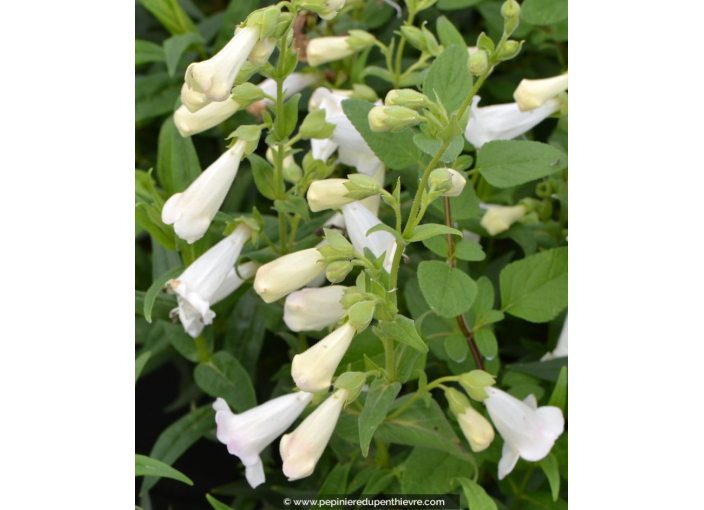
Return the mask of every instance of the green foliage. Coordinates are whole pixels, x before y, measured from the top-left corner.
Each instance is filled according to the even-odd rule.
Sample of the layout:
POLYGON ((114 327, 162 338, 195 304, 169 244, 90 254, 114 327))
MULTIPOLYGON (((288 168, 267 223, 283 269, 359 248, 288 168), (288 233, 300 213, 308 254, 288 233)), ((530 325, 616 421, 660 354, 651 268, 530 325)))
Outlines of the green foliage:
POLYGON ((192 480, 179 471, 164 463, 155 459, 150 458, 146 456, 135 454, 135 476, 143 476, 147 475, 161 477, 168 477, 180 481, 189 485, 193 485, 192 480))
POLYGON ((401 389, 401 384, 398 382, 388 384, 379 379, 375 379, 371 385, 363 408, 359 418, 359 438, 362 454, 366 457, 369 451, 369 447, 373 436, 377 428, 385 418, 388 410, 401 389))
POLYGON ((221 351, 212 355, 210 360, 199 364, 195 369, 193 376, 196 383, 205 393, 215 397, 223 397, 236 412, 242 412, 256 406, 256 398, 250 378, 246 371, 239 361, 226 351, 221 351))
POLYGON ((567 168, 567 156, 555 147, 537 142, 517 141, 494 141, 483 145, 478 158, 477 167, 482 176, 493 186, 500 188, 509 188, 550 175, 567 168))
POLYGON ((423 92, 431 99, 438 98, 449 114, 456 112, 464 100, 468 92, 472 87, 472 78, 467 68, 468 52, 465 46, 452 45, 448 47, 439 55, 430 68, 423 83, 423 92))
POLYGON ((418 268, 418 279, 423 296, 432 310, 442 317, 452 318, 465 312, 470 308, 477 294, 477 285, 467 274, 458 269, 450 267, 446 263, 437 261, 423 261, 418 268))

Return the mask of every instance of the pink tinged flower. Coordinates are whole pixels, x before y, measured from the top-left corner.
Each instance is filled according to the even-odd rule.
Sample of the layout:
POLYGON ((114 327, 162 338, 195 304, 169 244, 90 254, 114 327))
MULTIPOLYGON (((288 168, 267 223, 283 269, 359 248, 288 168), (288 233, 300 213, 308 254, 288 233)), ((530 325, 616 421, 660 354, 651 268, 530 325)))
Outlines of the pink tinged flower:
POLYGON ((185 81, 189 90, 204 94, 206 98, 212 101, 225 101, 229 96, 237 75, 246 61, 259 40, 260 28, 256 27, 246 27, 237 30, 233 38, 214 56, 208 60, 189 65, 186 72, 185 81))
POLYGON ((514 97, 521 112, 525 112, 539 108, 544 105, 549 101, 568 89, 568 73, 550 78, 535 80, 530 80, 526 79, 522 80, 514 93, 514 97))
POLYGON ((384 267, 390 273, 394 254, 396 249, 396 241, 394 237, 391 233, 384 231, 378 231, 371 234, 367 235, 368 230, 382 222, 365 207, 359 202, 354 202, 341 207, 345 221, 346 229, 349 237, 356 251, 363 255, 365 248, 369 248, 376 257, 380 257, 385 252, 384 267))
POLYGON ((223 202, 235 178, 246 147, 247 141, 239 140, 203 172, 184 192, 174 194, 164 205, 162 212, 162 220, 166 225, 173 224, 177 235, 191 244, 199 239, 204 235, 223 202))
POLYGON ((541 361, 544 361, 562 357, 568 357, 568 318, 565 318, 564 324, 556 346, 554 350, 545 354, 541 359, 541 361))
POLYGON ((253 489, 265 481, 263 466, 258 454, 291 426, 312 399, 313 395, 305 392, 298 392, 279 397, 239 414, 233 414, 223 398, 218 398, 212 406, 216 412, 215 419, 217 426, 217 437, 220 442, 227 445, 228 452, 240 458, 246 469, 246 478, 253 489))
POLYGON ((293 332, 306 331, 317 331, 332 325, 340 321, 344 315, 345 311, 340 302, 347 287, 334 285, 320 288, 306 288, 288 295, 284 307, 284 322, 293 332))
POLYGON ((486 387, 485 390, 488 395, 484 402, 494 425, 504 440, 502 456, 498 466, 498 475, 501 480, 512 471, 520 457, 529 461, 538 461, 547 456, 555 442, 564 430, 564 418, 560 409, 553 406, 547 406, 537 407, 537 402, 534 395, 530 395, 522 401, 494 387, 486 387))
POLYGON ((325 391, 331 384, 332 378, 340 362, 347 350, 356 332, 356 328, 348 323, 347 323, 331 333, 301 354, 297 354, 293 359, 291 373, 295 383, 301 390, 310 392, 325 391))
POLYGON ((254 286, 255 290, 265 302, 270 303, 277 300, 302 287, 313 280, 324 271, 326 266, 319 261, 324 257, 315 247, 285 255, 259 268, 255 277, 254 286))
POLYGON ((464 137, 478 149, 484 144, 496 140, 511 140, 525 133, 561 108, 561 101, 557 99, 551 99, 537 109, 525 112, 520 111, 517 103, 513 103, 482 107, 477 106, 480 100, 480 96, 475 96, 472 101, 469 119, 464 137))
POLYGON ((191 336, 198 337, 204 326, 212 323, 215 313, 210 310, 210 305, 222 298, 224 293, 235 283, 231 280, 225 284, 229 287, 220 291, 221 286, 225 283, 237 260, 244 245, 251 236, 251 229, 242 222, 232 234, 215 245, 195 261, 178 277, 167 282, 166 287, 168 292, 176 294, 178 302, 178 315, 185 329, 191 336))
POLYGON ((306 477, 312 474, 318 461, 322 455, 331 437, 348 394, 348 390, 339 389, 306 418, 292 433, 284 435, 281 439, 280 446, 280 452, 283 462, 283 473, 292 481, 306 477))

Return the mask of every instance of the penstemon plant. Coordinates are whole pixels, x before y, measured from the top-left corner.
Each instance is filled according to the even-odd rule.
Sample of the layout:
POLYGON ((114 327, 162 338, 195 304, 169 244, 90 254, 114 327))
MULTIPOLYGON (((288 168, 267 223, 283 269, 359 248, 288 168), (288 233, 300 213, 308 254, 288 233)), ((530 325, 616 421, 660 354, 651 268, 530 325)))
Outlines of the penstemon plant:
POLYGON ((566 507, 567 271, 567 14, 560 1, 409 0, 404 3, 353 0, 296 0, 261 6, 256 0, 231 2, 224 13, 206 17, 195 1, 139 0, 171 35, 161 45, 138 39, 136 49, 140 72, 137 87, 138 165, 156 170, 136 170, 137 276, 136 307, 137 377, 153 374, 141 384, 159 385, 169 364, 179 369, 181 394, 167 409, 179 415, 136 460, 141 508, 179 503, 158 481, 160 476, 190 483, 202 469, 180 456, 203 446, 200 438, 224 444, 215 460, 228 476, 198 478, 195 489, 214 508, 281 508, 284 496, 439 494, 454 498, 452 508, 562 508, 566 507), (150 145, 150 124, 162 118, 157 144, 150 145), (458 13, 456 27, 442 12, 458 13))

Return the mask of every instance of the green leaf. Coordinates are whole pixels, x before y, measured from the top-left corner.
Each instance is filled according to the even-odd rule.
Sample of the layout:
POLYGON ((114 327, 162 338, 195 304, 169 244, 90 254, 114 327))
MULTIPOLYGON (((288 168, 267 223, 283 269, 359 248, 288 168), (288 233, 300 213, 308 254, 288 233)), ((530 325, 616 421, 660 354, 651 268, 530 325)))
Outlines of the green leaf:
POLYGON ((467 45, 461 34, 446 16, 439 16, 436 21, 436 30, 441 43, 443 46, 448 47, 454 44, 461 47, 467 45))
POLYGON ((444 262, 436 261, 423 261, 418 268, 418 280, 424 298, 432 310, 442 317, 453 318, 467 311, 475 300, 477 293, 477 285, 467 274, 456 268, 452 268, 444 262))
POLYGON ((179 266, 164 274, 156 280, 155 280, 147 291, 145 295, 143 307, 143 313, 146 320, 151 323, 152 321, 152 309, 157 297, 163 290, 166 282, 181 274, 184 270, 184 266, 179 266))
POLYGON ((275 200, 274 202, 273 209, 283 213, 299 214, 307 223, 310 219, 310 212, 307 201, 302 197, 290 195, 284 200, 275 200))
POLYGON ((525 363, 519 363, 511 364, 506 366, 506 370, 512 370, 537 377, 544 380, 556 382, 558 379, 562 368, 567 366, 568 360, 567 356, 550 360, 525 363))
POLYGON ((217 39, 216 39, 214 51, 218 51, 233 38, 237 25, 244 21, 250 13, 259 7, 259 0, 238 0, 229 2, 226 10, 224 16, 217 39))
POLYGON ((444 347, 448 357, 457 363, 460 363, 466 359, 469 349, 467 340, 463 334, 454 334, 449 336, 445 337, 444 343, 444 347))
POLYGON ((165 40, 163 44, 166 61, 167 69, 169 76, 174 76, 178 64, 184 52, 190 47, 194 45, 203 45, 203 39, 199 33, 195 32, 186 32, 188 33, 173 36, 165 40))
MULTIPOLYGON (((187 414, 172 424, 160 434, 148 457, 159 460, 171 466, 180 456, 208 431, 214 428, 214 411, 209 403, 187 414)), ((160 478, 155 476, 146 476, 143 481, 140 493, 142 495, 149 491, 160 478)))
POLYGON ((557 501, 559 495, 560 483, 560 477, 557 458, 551 452, 546 457, 539 461, 540 466, 548 479, 552 494, 553 501, 557 501))
POLYGON ((457 480, 462 486, 463 492, 467 500, 469 508, 472 510, 497 510, 497 505, 481 486, 469 478, 458 478, 457 480))
POLYGON ((478 154, 477 169, 489 184, 498 188, 507 188, 516 186, 547 176, 567 168, 567 155, 550 145, 532 141, 498 140, 483 145, 478 154))
POLYGON ((555 24, 564 21, 568 19, 568 0, 525 0, 521 6, 521 19, 530 24, 541 26, 555 24))
POLYGON ((145 76, 140 76, 135 79, 135 124, 141 125, 152 119, 163 115, 172 113, 177 99, 180 95, 183 79, 176 77, 170 77, 166 71, 145 76))
POLYGON ((238 301, 231 313, 224 335, 223 348, 234 355, 247 370, 253 380, 257 364, 263 345, 266 330, 264 320, 252 320, 253 317, 263 317, 266 306, 260 297, 250 288, 238 301))
POLYGON ((201 173, 201 166, 191 138, 182 138, 173 121, 173 117, 169 117, 163 122, 159 135, 159 149, 157 159, 157 172, 159 181, 169 196, 184 191, 201 173))
POLYGON ((165 62, 166 59, 164 49, 159 45, 150 41, 135 39, 135 65, 139 65, 154 62, 165 62))
POLYGON ((439 0, 437 4, 437 8, 441 10, 457 10, 476 5, 484 1, 485 0, 439 0))
POLYGON ((378 426, 383 422, 387 415, 387 411, 400 391, 402 385, 398 382, 390 383, 386 383, 379 379, 375 379, 371 385, 363 408, 359 417, 359 440, 363 456, 367 457, 371 441, 378 426))
POLYGON ((398 133, 388 132, 374 132, 369 128, 368 114, 374 105, 366 100, 349 99, 342 102, 342 107, 346 115, 377 157, 389 168, 395 170, 401 170, 416 163, 421 163, 421 152, 413 142, 414 129, 407 129, 398 133))
MULTIPOLYGON (((330 472, 323 483, 318 493, 318 497, 325 495, 338 494, 345 494, 346 490, 349 473, 352 464, 350 461, 343 464, 338 463, 330 472)), ((327 508, 324 506, 316 506, 316 508, 327 508)))
POLYGON ((415 228, 413 232, 413 235, 408 242, 415 242, 422 241, 431 237, 447 234, 451 234, 461 236, 463 235, 461 231, 441 224, 422 224, 415 228))
POLYGON ((502 311, 531 322, 547 322, 553 319, 567 306, 568 292, 568 247, 562 247, 542 252, 512 263, 506 266, 500 274, 500 287, 502 299, 502 311))
POLYGON ((300 93, 293 95, 288 101, 287 100, 284 104, 285 128, 285 132, 284 136, 287 137, 291 135, 296 126, 298 119, 298 105, 301 95, 300 93))
MULTIPOLYGON (((475 468, 473 464, 459 459, 446 452, 423 448, 416 446, 403 465, 405 469, 402 472, 401 486, 403 494, 446 494, 455 490, 460 485, 457 476, 464 476, 469 477, 475 475, 475 468)), ((471 510, 475 508, 470 505, 471 510)))
POLYGON ((495 334, 490 330, 486 328, 475 330, 474 335, 475 341, 480 352, 486 359, 492 359, 496 357, 498 353, 498 343, 495 334))
MULTIPOLYGON (((159 294, 153 304, 151 310, 152 318, 165 319, 169 319, 171 310, 177 306, 176 296, 159 294)), ((135 291, 135 313, 141 315, 144 313, 144 304, 146 296, 146 293, 142 291, 135 291)))
MULTIPOLYGON (((429 407, 420 399, 411 405, 398 416, 381 424, 377 429, 375 436, 378 441, 414 446, 420 446, 443 451, 475 465, 474 457, 463 449, 460 442, 448 421, 443 411, 435 400, 431 400, 429 407)), ((413 395, 405 395, 394 402, 389 411, 392 413, 406 403, 413 395)))
POLYGON ((378 329, 385 335, 399 342, 406 344, 415 349, 423 353, 428 352, 428 347, 422 339, 416 330, 414 322, 410 319, 402 315, 396 315, 393 321, 379 321, 378 329))
POLYGON ((143 476, 148 475, 160 477, 168 477, 182 482, 192 486, 193 482, 192 480, 177 470, 166 464, 158 460, 142 455, 135 454, 135 476, 143 476))
POLYGON ((181 34, 187 32, 196 32, 197 30, 193 22, 178 4, 177 0, 138 0, 142 5, 159 20, 164 27, 172 34, 181 34))
POLYGON ((223 397, 235 412, 243 412, 256 406, 256 397, 250 377, 239 361, 226 351, 220 351, 212 355, 210 361, 199 364, 194 371, 194 378, 197 385, 207 394, 216 398, 223 397))
POLYGON ((486 255, 483 250, 481 245, 474 241, 468 240, 466 241, 461 241, 455 245, 455 258, 467 261, 481 261, 485 259, 486 255))
POLYGON ((247 157, 251 165, 252 171, 257 188, 262 195, 271 200, 276 200, 276 195, 275 191, 276 187, 274 177, 274 170, 270 164, 263 158, 251 152, 247 157))
POLYGON ((523 494, 521 501, 521 510, 568 510, 568 505, 564 500, 560 499, 553 501, 550 493, 546 492, 533 492, 528 494, 523 494))
POLYGON ((408 244, 407 240, 403 238, 401 234, 393 228, 383 223, 379 223, 371 228, 367 231, 366 236, 368 236, 375 232, 384 231, 392 234, 395 238, 397 242, 404 246, 408 244))
MULTIPOLYGON (((413 139, 415 145, 427 154, 434 157, 440 149, 442 145, 442 141, 431 137, 423 133, 417 133, 413 139)), ((450 163, 456 160, 461 153, 464 147, 464 137, 460 135, 452 139, 449 146, 443 153, 440 159, 441 162, 450 163)))
POLYGON ((163 247, 172 251, 176 249, 175 241, 176 237, 172 226, 165 225, 161 219, 161 214, 154 206, 141 202, 135 204, 135 221, 151 235, 153 240, 155 240, 163 247))
POLYGON ((148 360, 151 355, 151 352, 147 351, 138 356, 135 361, 135 383, 136 383, 142 371, 148 360))
MULTIPOLYGON (((181 324, 174 324, 166 321, 162 321, 161 326, 168 341, 180 355, 192 362, 197 363, 200 357, 194 338, 187 334, 181 324)), ((213 339, 211 335, 204 335, 206 342, 206 347, 210 352, 213 348, 213 339)))
MULTIPOLYGON (((221 502, 209 494, 206 494, 206 498, 207 500, 213 508, 215 510, 234 510, 233 508, 221 502)), ((232 3, 236 3, 238 2, 234 2, 232 3)))
POLYGON ((467 63, 469 55, 466 45, 454 45, 447 47, 434 61, 425 77, 423 85, 423 91, 425 95, 432 99, 437 95, 449 114, 456 112, 464 101, 472 87, 472 78, 467 67, 467 63))
POLYGON ((477 280, 478 292, 477 298, 472 306, 472 311, 479 315, 491 310, 494 306, 495 298, 495 294, 493 285, 490 279, 486 276, 482 276, 477 280))
POLYGON ((383 469, 381 470, 375 470, 363 489, 361 494, 364 495, 373 496, 379 494, 385 490, 396 478, 394 471, 387 469, 383 469))
POLYGON ((564 415, 567 399, 567 391, 568 379, 567 374, 568 370, 567 366, 562 366, 556 384, 549 401, 547 405, 559 407, 564 415))

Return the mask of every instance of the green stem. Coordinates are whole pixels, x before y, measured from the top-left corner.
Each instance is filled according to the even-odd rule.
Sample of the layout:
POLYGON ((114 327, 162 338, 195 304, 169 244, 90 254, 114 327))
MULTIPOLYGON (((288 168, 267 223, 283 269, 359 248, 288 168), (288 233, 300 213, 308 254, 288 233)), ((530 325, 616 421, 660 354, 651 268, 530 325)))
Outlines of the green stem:
POLYGON ((398 241, 396 243, 396 248, 392 262, 392 271, 391 269, 389 288, 392 300, 395 306, 397 299, 397 285, 399 269, 404 247, 400 245, 398 241))
POLYGON ((413 404, 417 400, 421 397, 421 392, 429 391, 434 388, 441 386, 443 382, 459 381, 460 376, 446 376, 437 379, 426 385, 417 392, 402 406, 392 414, 386 417, 385 421, 389 421, 395 418, 401 414, 413 404))
MULTIPOLYGON (((283 178, 283 164, 285 148, 285 144, 279 141, 275 159, 275 182, 276 190, 275 194, 278 199, 283 199, 285 192, 285 186, 283 178)), ((283 126, 285 121, 284 116, 283 93, 283 83, 284 79, 277 79, 277 89, 276 104, 277 110, 276 127, 277 135, 281 136, 284 130, 283 126)), ((286 221, 285 214, 279 211, 278 213, 280 246, 282 255, 287 253, 286 221)), ((282 57, 279 60, 279 67, 281 67, 282 57)))
MULTIPOLYGON (((405 43, 405 38, 401 37, 399 44, 397 48, 396 61, 395 71, 394 75, 395 79, 394 86, 397 87, 399 86, 401 74, 402 56, 405 43)), ((414 12, 410 12, 406 25, 412 26, 415 14, 414 12)))
POLYGON ((395 381, 395 373, 393 343, 392 339, 384 336, 382 340, 384 346, 385 358, 385 367, 389 381, 391 382, 395 381))
POLYGON ((204 363, 210 361, 210 356, 206 347, 205 340, 201 334, 195 340, 200 362, 204 363))
POLYGON ((457 118, 461 119, 464 113, 471 103, 472 100, 486 79, 493 68, 491 65, 476 81, 469 94, 461 106, 457 114, 457 118))
POLYGON ((292 226, 289 243, 292 246, 294 243, 297 230, 301 217, 299 214, 296 214, 293 219, 292 226))
POLYGON ((427 166, 422 177, 419 187, 414 198, 411 210, 406 228, 404 229, 403 236, 407 239, 411 237, 413 232, 415 220, 420 204, 421 198, 431 172, 437 165, 442 155, 449 146, 450 142, 445 140, 439 150, 427 166))

